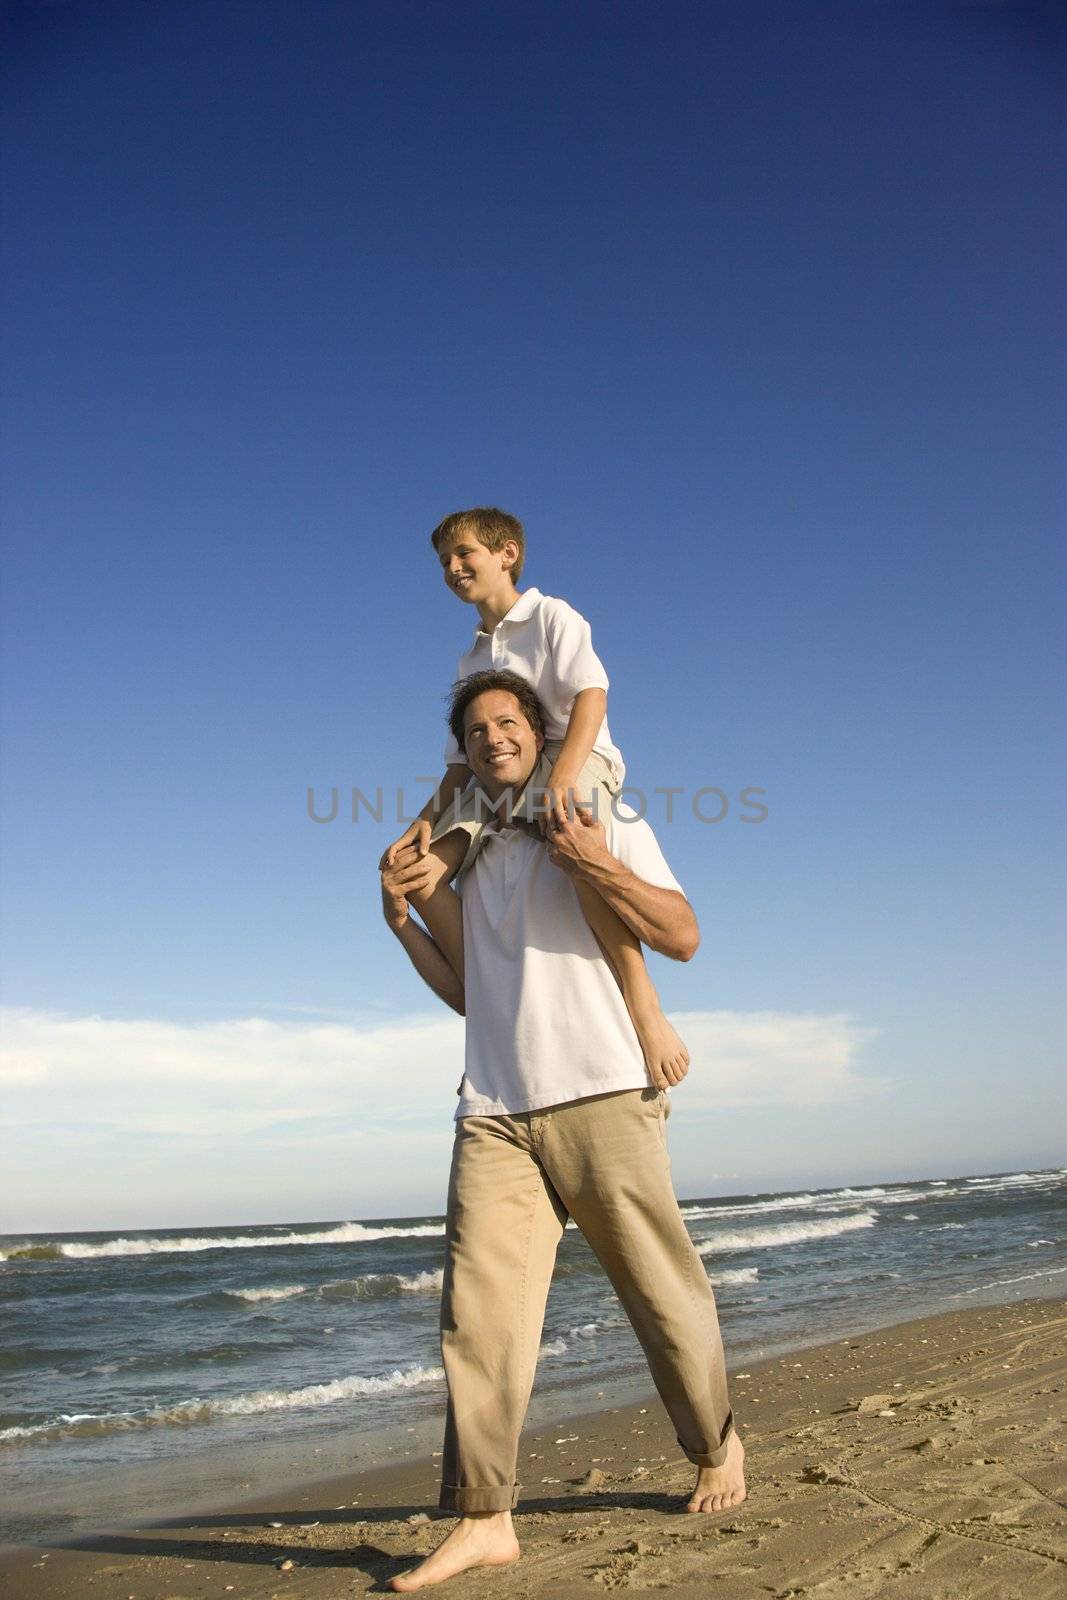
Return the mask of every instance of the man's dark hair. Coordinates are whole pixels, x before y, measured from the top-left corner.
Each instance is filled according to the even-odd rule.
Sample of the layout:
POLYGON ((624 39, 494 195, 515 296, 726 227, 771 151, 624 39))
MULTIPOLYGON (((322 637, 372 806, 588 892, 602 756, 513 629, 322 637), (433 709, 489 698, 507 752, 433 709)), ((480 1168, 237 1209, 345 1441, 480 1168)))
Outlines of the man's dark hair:
POLYGON ((505 670, 486 670, 454 683, 451 693, 448 714, 448 720, 452 733, 461 749, 465 749, 464 719, 466 710, 474 699, 488 691, 498 690, 513 694, 525 718, 536 734, 544 736, 544 714, 542 706, 529 682, 516 673, 505 670))

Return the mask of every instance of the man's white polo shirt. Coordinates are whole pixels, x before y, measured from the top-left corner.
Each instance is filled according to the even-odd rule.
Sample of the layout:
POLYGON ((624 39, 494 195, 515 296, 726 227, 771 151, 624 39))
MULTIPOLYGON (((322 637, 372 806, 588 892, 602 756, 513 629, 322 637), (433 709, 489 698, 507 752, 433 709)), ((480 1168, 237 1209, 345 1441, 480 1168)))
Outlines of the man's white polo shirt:
MULTIPOLYGON (((592 646, 589 622, 564 600, 543 595, 534 587, 523 592, 513 607, 490 633, 478 627, 471 649, 459 658, 456 677, 461 681, 480 671, 505 670, 516 672, 534 687, 545 713, 545 732, 548 739, 564 739, 576 694, 587 687, 609 688, 609 679, 592 646)), ((611 764, 618 787, 624 782, 625 769, 620 751, 612 744, 606 719, 602 722, 593 748, 611 764)), ((445 749, 446 764, 463 764, 465 757, 450 734, 445 749)))
MULTIPOLYGON (((461 879, 466 999, 466 1066, 456 1117, 517 1113, 612 1091, 647 1087, 650 1081, 638 1040, 616 981, 583 914, 573 883, 549 858, 545 844, 525 828, 488 829, 475 863, 461 879)), ((649 826, 619 802, 616 815, 604 817, 608 850, 642 879, 656 886, 681 891, 649 826)))

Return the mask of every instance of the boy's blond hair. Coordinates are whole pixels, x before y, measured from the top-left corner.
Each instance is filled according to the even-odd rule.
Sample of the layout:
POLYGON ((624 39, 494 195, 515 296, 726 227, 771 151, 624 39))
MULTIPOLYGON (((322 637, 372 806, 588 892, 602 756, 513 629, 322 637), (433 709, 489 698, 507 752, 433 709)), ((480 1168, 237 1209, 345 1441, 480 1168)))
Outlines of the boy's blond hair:
POLYGON ((525 537, 522 522, 496 507, 477 507, 449 515, 438 524, 431 534, 431 542, 435 550, 439 550, 443 541, 465 534, 475 538, 487 548, 494 551, 499 550, 511 539, 518 545, 519 554, 510 571, 512 582, 517 582, 521 574, 525 556, 525 537))

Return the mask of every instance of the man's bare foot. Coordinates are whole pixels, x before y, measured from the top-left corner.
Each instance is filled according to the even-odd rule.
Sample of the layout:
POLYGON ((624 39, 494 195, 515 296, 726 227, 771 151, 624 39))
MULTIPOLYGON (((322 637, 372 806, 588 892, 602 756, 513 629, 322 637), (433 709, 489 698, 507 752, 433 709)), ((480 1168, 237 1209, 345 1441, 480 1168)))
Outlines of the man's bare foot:
POLYGON ((653 1084, 658 1089, 673 1087, 682 1081, 689 1069, 690 1057, 686 1046, 661 1009, 654 993, 651 1004, 629 1005, 630 1012, 653 1084))
POLYGON ((692 1497, 686 1507, 686 1511, 692 1513, 705 1513, 718 1512, 740 1505, 745 1499, 747 1493, 744 1474, 744 1448, 735 1431, 728 1438, 726 1461, 719 1467, 700 1467, 692 1497))
POLYGON ((406 1592, 442 1582, 471 1567, 502 1565, 516 1561, 520 1555, 520 1548, 514 1534, 510 1511, 462 1517, 440 1545, 418 1566, 389 1580, 389 1587, 395 1591, 406 1592))

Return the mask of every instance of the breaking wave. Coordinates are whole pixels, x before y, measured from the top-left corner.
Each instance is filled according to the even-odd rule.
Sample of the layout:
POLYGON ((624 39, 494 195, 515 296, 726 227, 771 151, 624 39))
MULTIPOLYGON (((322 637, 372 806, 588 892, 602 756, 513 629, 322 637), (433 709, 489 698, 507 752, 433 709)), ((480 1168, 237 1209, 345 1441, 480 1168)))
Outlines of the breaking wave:
POLYGON ((283 1301, 308 1292, 305 1285, 286 1286, 225 1290, 220 1292, 227 1298, 233 1298, 248 1303, 271 1302, 283 1301))
POLYGON ((1012 1192, 1031 1187, 1039 1190, 1056 1188, 1064 1181, 1065 1171, 1054 1171, 1040 1173, 1022 1173, 973 1178, 966 1179, 966 1188, 963 1192, 970 1196, 1012 1192))
POLYGON ((881 1187, 858 1191, 846 1188, 822 1193, 802 1193, 781 1197, 725 1204, 685 1205, 681 1207, 683 1216, 696 1218, 752 1215, 789 1210, 824 1209, 832 1210, 880 1199, 887 1196, 887 1191, 881 1187))
POLYGON ((260 1413, 322 1407, 361 1397, 380 1395, 443 1379, 443 1368, 417 1366, 404 1370, 397 1369, 383 1378, 352 1376, 290 1390, 265 1390, 208 1401, 196 1399, 166 1407, 115 1413, 65 1413, 46 1422, 0 1428, 0 1443, 44 1442, 63 1438, 96 1436, 157 1427, 203 1425, 222 1417, 255 1415, 260 1413))
POLYGON ((722 1233, 700 1243, 697 1248, 701 1255, 738 1250, 758 1249, 831 1238, 873 1226, 876 1220, 874 1212, 866 1211, 855 1215, 822 1221, 798 1222, 722 1233))
POLYGON ((754 1267, 739 1269, 729 1269, 719 1272, 709 1274, 709 1278, 712 1284, 718 1287, 726 1287, 753 1283, 758 1280, 758 1268, 754 1267))
POLYGON ((287 1231, 283 1233, 216 1236, 145 1237, 141 1238, 118 1237, 95 1244, 68 1242, 16 1246, 0 1253, 0 1260, 49 1259, 87 1260, 111 1257, 129 1257, 170 1253, 189 1253, 220 1249, 250 1249, 359 1243, 388 1238, 408 1238, 444 1236, 444 1222, 403 1227, 397 1226, 375 1227, 349 1221, 318 1232, 287 1231))
POLYGON ((378 1299, 400 1294, 438 1293, 443 1285, 443 1267, 410 1275, 381 1273, 364 1274, 351 1279, 338 1280, 323 1284, 318 1292, 323 1299, 331 1300, 378 1299))

